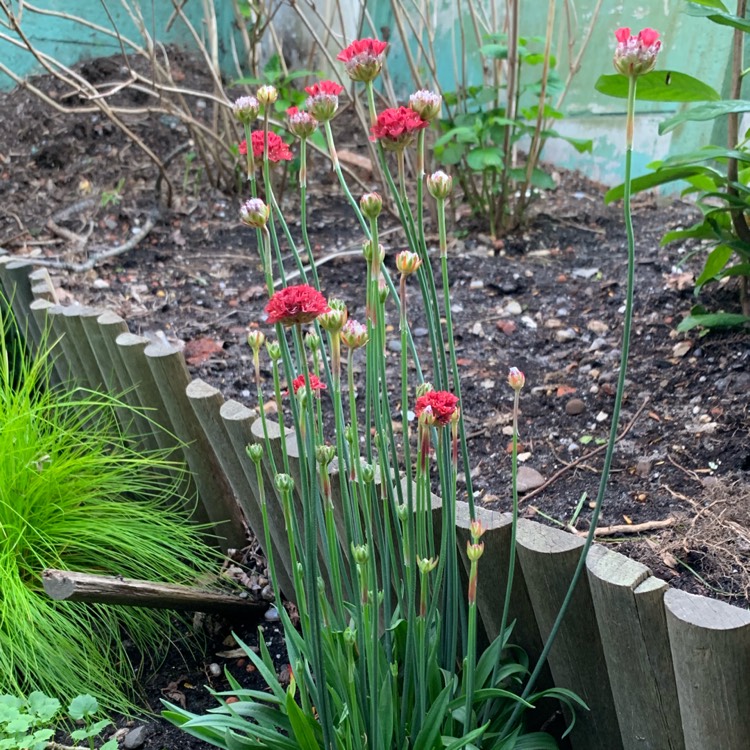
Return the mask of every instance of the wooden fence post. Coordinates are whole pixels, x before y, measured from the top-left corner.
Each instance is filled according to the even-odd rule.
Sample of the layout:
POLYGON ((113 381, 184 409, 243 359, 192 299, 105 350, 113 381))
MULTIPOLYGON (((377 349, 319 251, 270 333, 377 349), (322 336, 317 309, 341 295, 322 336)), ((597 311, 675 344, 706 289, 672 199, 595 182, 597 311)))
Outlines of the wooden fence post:
POLYGON ((598 545, 593 545, 587 559, 587 573, 623 742, 624 750, 685 750, 670 648, 662 599, 666 583, 654 578, 646 566, 598 545))
POLYGON ((35 346, 39 346, 41 339, 41 331, 35 318, 30 313, 30 305, 34 300, 31 290, 30 273, 33 269, 33 265, 30 261, 17 259, 10 256, 1 256, 0 261, 0 283, 4 287, 5 295, 10 302, 19 331, 24 335, 28 335, 31 341, 35 346))
MULTIPOLYGON (((257 419, 257 412, 234 400, 228 400, 222 404, 219 413, 244 475, 249 491, 249 503, 259 503, 260 495, 255 466, 247 454, 246 447, 254 443, 253 426, 257 419)), ((286 542, 286 533, 282 510, 278 503, 273 481, 261 464, 264 480, 264 486, 271 541, 279 586, 283 595, 289 600, 294 601, 295 595, 292 579, 293 574, 290 555, 286 542)), ((261 524, 256 526, 252 513, 246 511, 248 522, 265 550, 265 538, 261 515, 261 524)), ((260 504, 257 510, 260 514, 260 504)))
POLYGON ((750 612, 719 601, 669 588, 664 597, 664 602, 678 695, 680 703, 686 750, 747 750, 750 743, 750 618, 750 612))
MULTIPOLYGON (((240 424, 234 419, 235 441, 230 434, 229 420, 221 414, 226 405, 220 391, 197 378, 188 385, 187 393, 191 406, 215 449, 218 458, 244 513, 249 527, 264 550, 266 546, 264 528, 255 468, 244 447, 253 441, 250 434, 248 441, 243 444, 236 429, 240 424)), ((287 573, 288 564, 282 551, 286 546, 286 538, 283 528, 276 530, 281 536, 275 537, 269 514, 269 528, 271 532, 271 550, 265 551, 273 555, 280 587, 289 600, 295 600, 294 590, 287 573)), ((275 500, 273 489, 267 486, 266 497, 268 507, 268 498, 275 500)), ((281 605, 280 592, 276 592, 277 604, 281 605)), ((236 410, 229 409, 229 414, 237 414, 236 410)), ((249 433, 251 429, 251 423, 245 426, 249 433)))
MULTIPOLYGON (((590 710, 577 712, 575 727, 570 734, 572 746, 577 750, 623 750, 623 746, 588 581, 584 574, 578 582, 570 605, 549 655, 549 665, 556 686, 572 690, 586 703, 590 710)), ((580 537, 520 518, 518 529, 518 554, 542 639, 547 639, 566 593, 584 542, 580 537)))
POLYGON ((151 344, 143 350, 177 437, 184 442, 184 449, 188 464, 193 474, 198 491, 209 518, 214 525, 218 544, 225 551, 231 548, 243 548, 246 543, 243 527, 242 513, 214 450, 194 414, 185 391, 190 380, 183 354, 173 347, 163 344, 151 344))
POLYGON ((70 385, 73 379, 72 368, 70 362, 67 358, 63 346, 64 335, 59 326, 55 326, 56 318, 51 314, 52 309, 62 309, 43 298, 32 302, 29 309, 38 326, 39 330, 47 332, 47 344, 52 361, 53 368, 56 374, 54 380, 66 386, 70 385))

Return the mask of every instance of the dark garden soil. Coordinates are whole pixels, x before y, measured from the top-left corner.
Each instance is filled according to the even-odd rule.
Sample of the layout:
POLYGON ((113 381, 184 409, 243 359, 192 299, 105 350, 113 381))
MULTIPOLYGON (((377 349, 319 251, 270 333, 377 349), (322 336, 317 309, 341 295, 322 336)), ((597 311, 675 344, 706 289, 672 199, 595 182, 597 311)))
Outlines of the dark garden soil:
MULTIPOLYGON (((505 382, 510 365, 526 373, 520 425, 522 467, 540 472, 544 485, 522 495, 522 513, 530 518, 586 531, 613 405, 623 313, 626 266, 625 233, 619 205, 604 206, 602 187, 574 173, 561 172, 558 189, 539 197, 528 228, 495 242, 460 209, 449 246, 450 283, 473 480, 479 503, 491 509, 509 510, 511 392, 505 382)), ((678 333, 675 328, 694 303, 692 280, 699 273, 704 254, 682 263, 693 247, 658 246, 664 231, 693 223, 696 212, 689 204, 638 197, 634 206, 638 261, 633 343, 618 447, 600 525, 626 527, 600 539, 648 565, 671 585, 747 607, 750 588, 750 332, 678 333), (671 525, 634 535, 627 527, 667 520, 671 525)), ((176 158, 168 168, 176 185, 184 186, 171 209, 161 209, 155 228, 131 250, 83 274, 50 269, 63 298, 114 310, 127 319, 133 331, 183 342, 193 374, 220 388, 225 396, 253 405, 251 362, 245 339, 249 327, 263 326, 264 289, 252 233, 237 221, 240 197, 221 194, 202 181, 193 167, 176 158)), ((51 111, 23 89, 0 95, 0 247, 17 255, 81 262, 95 249, 127 242, 157 206, 154 190, 156 171, 115 127, 97 115, 66 116, 51 111), (117 198, 102 206, 102 195, 123 180, 117 198), (59 227, 86 237, 84 247, 74 245, 59 227)), ((363 238, 325 163, 316 161, 310 169, 309 226, 324 293, 344 298, 353 317, 364 318, 364 264, 358 253, 363 238)), ((209 666, 217 661, 250 679, 246 662, 214 656, 233 647, 217 646, 194 666, 176 663, 145 679, 152 709, 170 691, 194 710, 202 707, 203 683, 218 683, 209 666)), ((162 157, 186 142, 181 124, 143 114, 129 123, 162 157)), ((701 301, 710 309, 737 310, 737 287, 732 283, 708 290, 701 301)), ((365 139, 343 112, 338 146, 366 156, 365 139)), ((203 748, 180 732, 164 737, 160 723, 144 748, 203 748)), ((403 246, 386 219, 384 238, 387 265, 403 246)), ((417 343, 425 342, 426 332, 415 304, 412 327, 417 343)), ((388 352, 395 385, 397 318, 391 311, 394 337, 388 352)), ((297 216, 292 189, 283 198, 287 216, 297 216)), ((435 272, 439 274, 434 229, 429 227, 435 272)), ((360 166, 358 176, 373 189, 372 174, 360 166)), ((37 84, 59 96, 57 85, 42 78, 37 84)), ((181 60, 190 78, 199 75, 186 59, 181 60)))

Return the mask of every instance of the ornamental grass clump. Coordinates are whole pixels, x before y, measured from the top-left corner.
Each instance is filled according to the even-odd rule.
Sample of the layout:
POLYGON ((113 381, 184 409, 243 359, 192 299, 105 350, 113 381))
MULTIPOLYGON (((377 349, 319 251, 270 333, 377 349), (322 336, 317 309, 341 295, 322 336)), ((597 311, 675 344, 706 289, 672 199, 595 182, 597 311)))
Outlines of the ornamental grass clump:
POLYGON ((37 355, 27 355, 7 307, 0 307, 0 694, 24 695, 37 690, 64 701, 95 689, 106 709, 132 710, 135 704, 135 676, 141 654, 156 658, 165 653, 174 634, 173 618, 165 612, 127 607, 53 601, 43 592, 41 572, 48 568, 186 583, 206 574, 216 561, 197 528, 185 518, 190 502, 174 493, 181 468, 158 453, 140 453, 130 446, 120 431, 114 414, 129 409, 120 399, 78 389, 72 392, 50 386, 50 350, 43 345, 37 355), (134 644, 126 651, 125 638, 134 644))
MULTIPOLYGON (((486 647, 479 646, 477 600, 485 531, 476 516, 451 311, 445 210, 453 179, 442 171, 425 176, 425 132, 440 103, 425 91, 412 98, 412 106, 376 112, 373 88, 385 46, 376 40, 359 40, 339 55, 352 79, 365 85, 371 137, 376 140, 386 188, 400 218, 406 247, 389 264, 379 238, 383 198, 376 192, 354 199, 342 174, 328 117, 322 118, 334 171, 362 230, 361 298, 347 301, 365 313, 362 322, 351 318, 345 302, 322 295, 315 265, 305 268, 300 256, 313 258, 304 211, 306 185, 300 184, 302 246, 294 240, 273 193, 266 152, 263 169, 267 205, 255 197, 241 209, 242 220, 254 229, 269 300, 258 322, 268 333, 255 329, 249 334, 264 440, 247 447, 248 459, 255 465, 270 574, 277 591, 281 564, 292 579, 299 629, 281 607, 290 664, 291 684, 283 688, 261 636, 259 655, 247 648, 247 656, 267 683, 267 691, 244 690, 228 675, 232 690, 215 694, 220 705, 202 717, 171 705, 164 715, 188 732, 220 748, 436 750, 443 747, 504 750, 559 747, 552 735, 527 728, 527 711, 538 707, 537 727, 563 702, 571 710, 584 704, 563 687, 539 692, 535 683, 560 625, 554 627, 541 660, 534 668, 512 643, 510 607, 518 516, 517 465, 519 404, 526 377, 511 367, 507 383, 513 395, 512 492, 512 532, 499 635, 486 647), (263 346, 271 362, 280 440, 274 445, 263 405, 267 399, 259 372, 263 346), (288 558, 278 560, 272 552, 269 503, 281 503, 288 558), (459 553, 456 528, 459 472, 463 472, 470 524, 468 545, 459 553), (436 258, 429 254, 424 229, 425 188, 436 205, 439 243, 436 258), (427 323, 429 359, 422 363, 413 343, 410 311, 416 306, 427 323), (302 282, 288 285, 280 237, 284 237, 302 282), (406 185, 404 153, 416 148, 416 186, 406 185), (397 393, 391 393, 387 367, 394 359, 401 379, 397 393), (268 487, 263 477, 268 469, 274 486, 268 487)), ((593 536, 594 521, 567 599, 571 598, 593 536)), ((307 106, 321 96, 337 96, 319 84, 307 106)), ((597 502, 600 507, 608 474, 605 470, 597 502)))

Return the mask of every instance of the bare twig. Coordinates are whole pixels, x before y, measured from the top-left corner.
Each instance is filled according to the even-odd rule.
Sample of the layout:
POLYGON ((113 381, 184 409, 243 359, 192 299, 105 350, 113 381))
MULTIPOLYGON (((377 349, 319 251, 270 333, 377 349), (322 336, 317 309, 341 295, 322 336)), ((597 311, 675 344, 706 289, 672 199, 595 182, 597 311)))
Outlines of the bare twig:
MULTIPOLYGON (((667 528, 673 526, 682 519, 671 516, 665 519, 649 521, 636 524, 620 524, 603 527, 597 527, 594 533, 596 537, 612 536, 620 534, 635 534, 667 528)), ((567 525, 567 530, 578 536, 586 536, 587 532, 578 530, 567 525)))

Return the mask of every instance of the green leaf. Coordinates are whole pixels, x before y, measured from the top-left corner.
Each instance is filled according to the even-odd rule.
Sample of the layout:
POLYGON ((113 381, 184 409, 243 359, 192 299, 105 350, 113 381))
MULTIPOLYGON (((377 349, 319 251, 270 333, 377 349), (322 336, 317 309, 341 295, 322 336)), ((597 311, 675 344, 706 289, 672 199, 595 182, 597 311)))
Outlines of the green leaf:
MULTIPOLYGON (((674 102, 714 101, 721 99, 715 89, 696 78, 680 72, 659 70, 638 77, 636 91, 636 99, 643 101, 674 102)), ((596 90, 605 95, 626 100, 628 91, 628 78, 620 74, 601 75, 595 85, 596 90)))
POLYGON ((691 314, 684 318, 677 327, 678 332, 685 332, 693 329, 697 327, 713 328, 732 327, 740 327, 750 323, 750 316, 745 316, 740 314, 719 312, 721 313, 691 314))
POLYGON ((542 131, 543 138, 560 138, 568 143, 579 153, 593 153, 593 139, 587 139, 577 138, 565 135, 553 129, 549 129, 542 131))
POLYGON ((473 741, 477 739, 480 739, 490 725, 490 722, 487 723, 471 731, 461 738, 451 741, 447 738, 443 738, 443 743, 445 747, 445 750, 460 750, 469 746, 470 745, 474 748, 473 741))
POLYGON ((290 689, 287 693, 286 704, 287 713, 291 723, 294 738, 301 750, 320 750, 320 746, 316 739, 316 733, 314 727, 321 726, 313 718, 305 714, 297 704, 293 693, 290 689))
POLYGON ((704 6, 710 8, 717 9, 721 11, 728 12, 728 10, 724 4, 719 0, 691 0, 690 5, 694 4, 704 6))
POLYGON ((663 135, 670 132, 683 123, 693 121, 707 121, 726 115, 734 113, 742 113, 750 111, 750 101, 742 100, 724 100, 698 106, 680 113, 662 122, 659 126, 659 133, 663 135))
POLYGON ((72 700, 68 708, 68 713, 71 718, 75 720, 80 720, 97 712, 99 708, 98 700, 89 694, 84 694, 78 696, 72 700))
POLYGON ((680 166, 686 164, 692 164, 696 162, 723 159, 735 159, 740 162, 750 162, 750 152, 743 149, 729 149, 725 147, 716 145, 708 145, 690 152, 671 156, 662 163, 666 166, 680 166))
POLYGON ((728 12, 722 12, 716 13, 713 8, 704 7, 700 7, 703 3, 697 5, 690 4, 686 10, 687 15, 698 17, 705 17, 709 20, 719 25, 735 28, 746 33, 750 33, 750 20, 734 15, 728 12))
POLYGON ((423 726, 415 740, 414 745, 414 750, 432 750, 436 745, 436 740, 440 734, 442 723, 451 694, 453 688, 453 684, 447 684, 440 693, 432 705, 425 718, 423 726))
POLYGON ((719 278, 741 276, 750 276, 750 263, 739 263, 726 269, 719 274, 719 278))
POLYGON ((476 171, 484 171, 485 169, 492 168, 502 169, 503 165, 502 153, 499 149, 490 147, 472 149, 465 157, 470 168, 476 171))
MULTIPOLYGON (((689 165, 684 167, 666 168, 661 168, 655 171, 632 180, 631 189, 633 193, 645 190, 674 181, 683 180, 695 175, 718 175, 719 173, 709 167, 693 166, 689 165)), ((610 203, 623 197, 625 185, 621 184, 609 190, 605 195, 605 203, 610 203)))
POLYGON ((508 49, 507 45, 499 44, 488 44, 480 47, 479 50, 480 54, 489 57, 497 59, 507 59, 508 53, 508 49))
POLYGON ((61 708, 60 700, 50 697, 39 691, 33 691, 28 697, 27 701, 28 711, 36 717, 41 722, 45 722, 50 721, 61 708))
POLYGON ((722 244, 714 248, 707 256, 703 271, 695 282, 695 293, 697 294, 702 286, 709 281, 715 278, 724 268, 731 258, 733 254, 732 248, 722 244))

